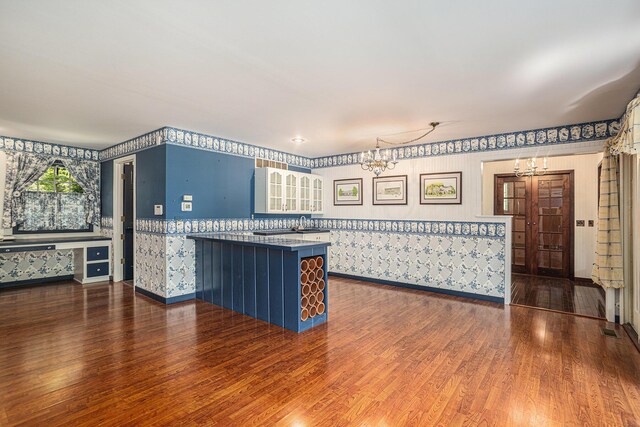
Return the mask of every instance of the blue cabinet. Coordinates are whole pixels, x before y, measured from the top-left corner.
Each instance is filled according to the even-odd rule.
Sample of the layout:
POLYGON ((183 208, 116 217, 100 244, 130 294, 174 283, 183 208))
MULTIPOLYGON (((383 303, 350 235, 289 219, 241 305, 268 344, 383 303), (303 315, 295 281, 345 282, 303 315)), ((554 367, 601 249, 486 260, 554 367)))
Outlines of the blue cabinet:
MULTIPOLYGON (((265 244, 251 245, 250 241, 240 242, 201 238, 197 236, 189 236, 196 240, 196 298, 211 303, 224 307, 296 332, 301 332, 327 321, 328 317, 328 275, 326 268, 328 243, 296 241, 293 250, 280 242, 271 246, 265 244)), ((264 243, 269 238, 263 238, 260 242, 264 243)))

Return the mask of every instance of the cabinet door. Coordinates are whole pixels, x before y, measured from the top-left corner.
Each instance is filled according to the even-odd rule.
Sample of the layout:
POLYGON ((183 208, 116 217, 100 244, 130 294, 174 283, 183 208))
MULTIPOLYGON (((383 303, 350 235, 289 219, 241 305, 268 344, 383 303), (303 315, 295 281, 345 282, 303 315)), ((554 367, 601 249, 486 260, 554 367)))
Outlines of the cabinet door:
POLYGON ((312 185, 312 213, 323 213, 323 182, 322 178, 317 176, 313 176, 312 179, 313 184, 312 185))
POLYGON ((300 193, 299 204, 300 204, 299 208, 302 213, 307 213, 311 212, 311 180, 310 176, 306 175, 300 175, 300 193))
POLYGON ((283 173, 277 170, 268 170, 268 212, 281 212, 284 210, 283 193, 283 173))
POLYGON ((297 173, 289 172, 284 174, 284 183, 285 205, 285 211, 287 212, 294 213, 299 211, 298 192, 299 194, 299 178, 297 173))

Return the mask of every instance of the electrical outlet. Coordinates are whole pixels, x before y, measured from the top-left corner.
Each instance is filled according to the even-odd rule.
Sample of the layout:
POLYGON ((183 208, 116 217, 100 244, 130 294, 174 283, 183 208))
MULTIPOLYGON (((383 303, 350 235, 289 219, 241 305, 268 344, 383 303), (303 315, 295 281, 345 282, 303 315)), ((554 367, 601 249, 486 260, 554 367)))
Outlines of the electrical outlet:
POLYGON ((163 205, 154 205, 154 215, 162 215, 163 213, 163 205))
POLYGON ((188 212, 192 211, 192 202, 182 202, 181 205, 181 209, 184 213, 185 212, 189 211, 188 212))
POLYGON ((576 226, 579 227, 584 227, 585 225, 585 220, 576 220, 576 226))
POLYGON ((594 220, 588 220, 588 226, 590 227, 594 227, 594 220))

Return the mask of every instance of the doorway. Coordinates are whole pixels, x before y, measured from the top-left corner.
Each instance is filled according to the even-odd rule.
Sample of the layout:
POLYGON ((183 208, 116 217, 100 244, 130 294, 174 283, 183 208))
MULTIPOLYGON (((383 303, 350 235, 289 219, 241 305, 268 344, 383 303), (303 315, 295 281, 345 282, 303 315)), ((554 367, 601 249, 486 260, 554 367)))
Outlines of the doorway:
POLYGON ((123 183, 122 215, 121 219, 123 226, 123 231, 121 238, 123 249, 122 248, 123 281, 132 281, 134 276, 134 251, 133 247, 134 227, 134 169, 133 162, 123 164, 123 172, 121 176, 123 183))
POLYGON ((114 259, 113 276, 113 281, 125 281, 135 287, 135 258, 136 236, 135 228, 136 218, 136 171, 135 164, 136 154, 114 160, 113 187, 113 212, 114 218, 113 225, 114 229, 113 252, 114 259))
POLYGON ((495 174, 494 207, 494 215, 513 215, 512 240, 512 272, 517 273, 572 279, 574 278, 573 232, 574 176, 573 171, 556 171, 540 176, 528 176, 518 177, 513 174, 495 174))

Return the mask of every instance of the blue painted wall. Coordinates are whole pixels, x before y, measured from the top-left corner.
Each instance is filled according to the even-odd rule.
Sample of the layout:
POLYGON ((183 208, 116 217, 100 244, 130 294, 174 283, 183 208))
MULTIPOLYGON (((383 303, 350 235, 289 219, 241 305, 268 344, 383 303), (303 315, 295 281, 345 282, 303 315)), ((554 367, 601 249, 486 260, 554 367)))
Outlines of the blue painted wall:
POLYGON ((166 205, 166 185, 167 145, 161 145, 136 153, 136 214, 137 218, 151 218, 162 219, 166 218, 166 206, 163 215, 154 216, 154 205, 159 204, 166 205))
MULTIPOLYGON (((164 219, 166 215, 156 216, 153 213, 153 208, 155 204, 159 204, 166 205, 165 195, 166 191, 166 145, 161 145, 136 153, 136 209, 138 218, 151 218, 164 219)), ((103 216, 113 216, 113 184, 114 160, 101 162, 101 208, 103 216)))
POLYGON ((113 161, 101 162, 101 215, 111 217, 113 216, 113 161))
MULTIPOLYGON (((136 206, 138 218, 176 219, 215 218, 249 218, 254 210, 254 177, 255 159, 212 152, 174 145, 161 145, 136 153, 136 206), (181 212, 182 197, 185 193, 193 196, 193 210, 189 212, 181 212), (153 214, 153 204, 163 204, 165 213, 159 217, 153 214)), ((113 160, 101 163, 102 216, 113 216, 113 177, 114 169, 113 160)), ((300 215, 255 215, 256 218, 296 217, 300 215)), ((310 169, 290 166, 291 170, 310 173, 310 169)))
MULTIPOLYGON (((171 219, 219 218, 249 218, 254 210, 254 177, 255 163, 254 159, 172 145, 167 145, 167 155, 166 218, 171 219), (182 197, 186 194, 193 196, 193 210, 189 212, 181 212, 182 197)), ((293 171, 310 172, 309 169, 291 167, 293 171)), ((267 215, 262 215, 266 217, 274 217, 267 215)))

